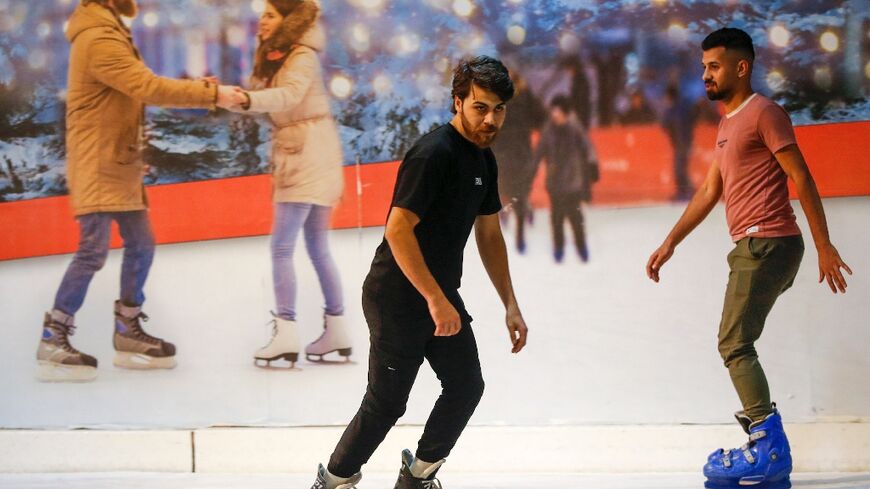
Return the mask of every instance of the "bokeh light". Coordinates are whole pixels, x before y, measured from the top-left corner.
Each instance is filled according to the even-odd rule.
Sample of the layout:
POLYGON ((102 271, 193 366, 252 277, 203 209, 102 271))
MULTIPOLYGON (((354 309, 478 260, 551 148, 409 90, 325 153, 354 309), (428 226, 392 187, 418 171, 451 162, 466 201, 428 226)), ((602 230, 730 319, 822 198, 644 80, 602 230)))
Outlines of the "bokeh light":
POLYGON ((688 38, 688 32, 686 28, 682 23, 675 22, 670 24, 667 31, 668 38, 673 42, 678 43, 683 43, 687 42, 688 38))
POLYGON ((826 51, 830 52, 834 52, 838 50, 840 42, 839 37, 834 33, 829 31, 822 34, 820 38, 820 44, 822 48, 826 51))
POLYGON ((772 27, 769 32, 769 38, 772 44, 778 47, 782 48, 787 46, 790 40, 791 34, 788 29, 783 26, 778 24, 772 27))
POLYGON ((474 4, 469 0, 454 0, 452 6, 454 12, 458 15, 462 17, 468 17, 473 13, 474 9, 474 4))
POLYGON ((526 30, 522 26, 514 25, 509 27, 507 31, 507 37, 510 42, 515 45, 521 45, 525 40, 526 34, 526 30))
POLYGON ((148 12, 143 15, 143 24, 147 27, 152 28, 158 25, 160 20, 159 15, 154 12, 148 12))
POLYGON ((337 98, 344 99, 351 95, 353 86, 351 81, 348 77, 341 75, 335 75, 330 82, 330 89, 332 94, 337 98))
POLYGON ((252 0, 250 3, 250 7, 252 11, 258 15, 261 15, 265 9, 266 5, 265 4, 265 0, 252 0))
POLYGON ((355 50, 359 52, 367 51, 370 47, 370 33, 367 26, 358 23, 353 26, 350 31, 350 35, 351 47, 355 50))

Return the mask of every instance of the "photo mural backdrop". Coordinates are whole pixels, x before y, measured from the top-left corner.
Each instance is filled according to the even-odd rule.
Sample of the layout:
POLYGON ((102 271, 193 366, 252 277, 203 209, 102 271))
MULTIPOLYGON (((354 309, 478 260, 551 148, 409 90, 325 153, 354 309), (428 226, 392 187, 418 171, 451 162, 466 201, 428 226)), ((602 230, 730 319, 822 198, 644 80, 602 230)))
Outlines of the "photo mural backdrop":
MULTIPOLYGON (((716 106, 705 100, 701 78, 699 41, 711 31, 727 24, 748 30, 757 44, 758 60, 754 74, 756 89, 787 107, 797 126, 868 120, 870 108, 866 95, 870 74, 868 9, 864 1, 818 1, 729 2, 700 0, 683 2, 630 0, 606 2, 543 0, 345 0, 323 2, 323 19, 329 31, 323 63, 343 141, 346 165, 398 160, 418 137, 449 118, 451 68, 463 56, 486 54, 502 57, 513 71, 528 79, 532 92, 544 104, 559 92, 571 95, 581 118, 592 130, 613 131, 634 123, 657 126, 666 108, 664 94, 669 85, 678 88, 681 102, 698 104, 697 125, 716 124, 716 106)), ((65 195, 64 146, 64 103, 68 48, 63 26, 77 1, 0 2, 0 202, 65 195)), ((142 0, 138 17, 130 25, 145 62, 158 74, 171 77, 218 76, 224 83, 244 85, 251 70, 258 16, 265 0, 142 0)), ((268 124, 265 119, 202 111, 152 108, 148 111, 144 158, 153 167, 146 184, 162 184, 261 174, 268 170, 268 124)), ((695 142, 702 150, 709 146, 709 137, 695 142)))
MULTIPOLYGON (((0 393, 0 428, 157 428, 226 425, 341 425, 350 419, 365 388, 368 335, 359 305, 359 288, 380 238, 399 159, 418 137, 449 119, 451 70, 460 58, 484 53, 502 58, 524 91, 508 108, 508 123, 535 143, 553 98, 567 96, 573 117, 587 130, 600 175, 587 208, 588 264, 571 254, 560 264, 552 260, 543 164, 534 169, 526 253, 516 252, 513 218, 504 221, 515 286, 532 334, 527 352, 513 357, 503 328, 503 310, 470 243, 462 291, 472 313, 488 390, 472 422, 489 425, 710 423, 727 421, 737 403, 714 342, 727 268, 724 258, 730 246, 721 207, 686 241, 657 286, 645 279, 642 266, 684 208, 674 172, 678 152, 687 155, 690 185, 698 185, 709 166, 721 109, 704 97, 699 41, 722 25, 744 28, 757 42, 754 88, 785 106, 823 196, 870 196, 870 101, 870 10, 866 1, 777 1, 331 0, 322 2, 329 42, 321 60, 344 150, 345 195, 333 215, 332 249, 341 272, 355 352, 351 364, 302 366, 301 371, 254 368, 251 354, 269 338, 272 294, 268 244, 272 213, 267 120, 222 111, 147 109, 144 147, 151 220, 158 243, 215 240, 159 248, 147 287, 148 330, 177 344, 179 366, 172 371, 132 372, 111 367, 111 302, 116 298, 120 256, 116 251, 92 283, 73 344, 100 359, 98 380, 88 384, 41 384, 33 378, 40 322, 70 258, 77 245, 78 229, 65 194, 64 105, 68 47, 63 30, 77 0, 0 1, 0 324, 0 393), (689 123, 689 130, 674 138, 673 113, 689 123)), ((779 404, 790 421, 870 418, 866 316, 868 234, 861 224, 869 209, 865 198, 825 200, 834 241, 855 272, 847 296, 830 297, 818 283, 805 219, 795 202, 808 250, 799 278, 772 313, 762 348, 779 404)), ((265 0, 140 0, 140 14, 129 24, 145 62, 158 74, 171 77, 217 76, 223 83, 246 85, 251 70, 257 20, 265 0)), ((315 276, 299 247, 299 319, 301 342, 313 341, 322 331, 322 300, 315 276)), ((439 389, 434 374, 424 368, 403 423, 423 423, 439 389)), ((502 182, 514 178, 510 136, 496 143, 502 182)), ((506 215, 514 203, 505 195, 506 215)))

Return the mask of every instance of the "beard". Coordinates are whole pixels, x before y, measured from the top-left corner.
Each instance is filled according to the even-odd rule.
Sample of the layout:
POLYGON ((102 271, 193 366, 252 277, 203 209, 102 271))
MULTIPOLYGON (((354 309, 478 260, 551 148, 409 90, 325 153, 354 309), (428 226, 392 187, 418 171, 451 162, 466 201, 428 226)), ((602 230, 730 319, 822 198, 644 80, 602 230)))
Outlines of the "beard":
POLYGON ((486 124, 482 124, 476 129, 471 124, 462 112, 460 116, 461 123, 465 132, 475 145, 481 148, 486 148, 492 145, 494 142, 498 133, 498 128, 486 124))
POLYGON ((124 16, 130 18, 134 18, 136 15, 138 10, 136 0, 114 0, 114 4, 115 8, 119 15, 124 16))
POLYGON ((705 86, 706 95, 709 100, 714 101, 718 101, 726 98, 729 94, 727 90, 720 90, 718 84, 712 83, 710 87, 705 86))

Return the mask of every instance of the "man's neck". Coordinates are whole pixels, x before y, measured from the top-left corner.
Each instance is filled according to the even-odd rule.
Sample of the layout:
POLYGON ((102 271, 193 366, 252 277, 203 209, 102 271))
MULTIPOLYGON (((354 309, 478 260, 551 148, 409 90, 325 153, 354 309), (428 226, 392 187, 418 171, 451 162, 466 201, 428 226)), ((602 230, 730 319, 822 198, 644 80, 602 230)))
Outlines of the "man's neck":
POLYGON ((474 143, 474 142, 469 136, 466 132, 460 119, 460 115, 456 114, 450 122, 450 125, 452 125, 462 137, 469 141, 469 142, 474 143))
POLYGON ((730 113, 738 108, 755 93, 749 85, 737 89, 732 97, 727 100, 723 100, 723 104, 725 108, 726 113, 730 113))

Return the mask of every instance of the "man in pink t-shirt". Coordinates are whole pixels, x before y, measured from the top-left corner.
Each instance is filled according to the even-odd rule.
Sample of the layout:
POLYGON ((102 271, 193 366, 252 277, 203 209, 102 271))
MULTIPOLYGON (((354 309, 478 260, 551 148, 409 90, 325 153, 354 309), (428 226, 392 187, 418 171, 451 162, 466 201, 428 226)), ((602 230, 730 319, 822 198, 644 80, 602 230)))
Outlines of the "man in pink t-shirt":
POLYGON ((657 283, 660 269, 673 254, 675 247, 703 220, 722 197, 725 203, 727 224, 735 247, 728 257, 730 273, 719 331, 719 350, 743 406, 736 416, 751 440, 740 449, 715 451, 708 458, 704 471, 707 488, 731 488, 760 484, 769 489, 790 488, 791 456, 779 413, 771 402, 769 387, 754 346, 761 334, 768 314, 779 295, 792 285, 805 249, 788 196, 787 180, 792 179, 809 223, 818 256, 820 282, 825 279, 833 292, 846 292, 846 282, 840 269, 852 274, 830 241, 824 212, 819 194, 796 141, 790 118, 784 109, 769 99, 753 92, 750 81, 755 53, 751 39, 742 29, 724 28, 710 34, 702 43, 705 88, 709 99, 722 101, 727 113, 720 122, 714 159, 705 180, 664 242, 649 258, 646 274, 657 283))

